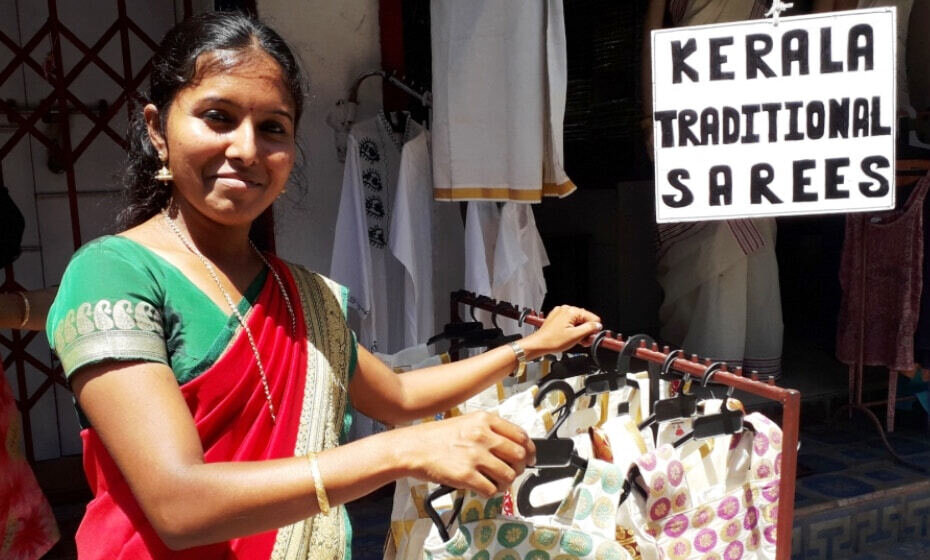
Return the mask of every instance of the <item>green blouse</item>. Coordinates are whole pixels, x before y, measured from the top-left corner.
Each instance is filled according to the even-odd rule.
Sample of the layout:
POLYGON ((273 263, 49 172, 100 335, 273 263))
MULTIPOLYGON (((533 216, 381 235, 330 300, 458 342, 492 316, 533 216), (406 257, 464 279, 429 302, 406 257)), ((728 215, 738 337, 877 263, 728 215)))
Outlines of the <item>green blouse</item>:
MULTIPOLYGON (((213 364, 229 343, 239 326, 236 316, 229 310, 222 310, 177 268, 147 248, 125 237, 106 236, 86 244, 74 255, 66 270, 57 296, 49 312, 47 322, 50 344, 60 359, 67 377, 82 367, 107 360, 140 360, 164 363, 170 365, 180 385, 194 378, 213 364)), ((264 267, 247 289, 238 306, 240 313, 245 315, 263 287, 268 271, 264 267)))

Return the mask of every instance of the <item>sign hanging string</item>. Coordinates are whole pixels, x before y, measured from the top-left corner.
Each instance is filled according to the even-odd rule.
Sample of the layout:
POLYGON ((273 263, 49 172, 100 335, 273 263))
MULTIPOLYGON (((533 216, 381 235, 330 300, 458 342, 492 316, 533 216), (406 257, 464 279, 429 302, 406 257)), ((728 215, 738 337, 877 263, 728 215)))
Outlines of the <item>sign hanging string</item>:
POLYGON ((793 2, 784 2, 781 0, 773 0, 770 9, 763 15, 766 17, 771 17, 775 26, 778 25, 781 13, 793 7, 793 2))

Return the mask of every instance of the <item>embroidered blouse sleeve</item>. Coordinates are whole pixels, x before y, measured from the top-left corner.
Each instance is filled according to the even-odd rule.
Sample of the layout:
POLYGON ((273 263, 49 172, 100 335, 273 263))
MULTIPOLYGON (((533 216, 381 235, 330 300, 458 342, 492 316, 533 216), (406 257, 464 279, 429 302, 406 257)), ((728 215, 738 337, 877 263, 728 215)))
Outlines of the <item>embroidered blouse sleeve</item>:
POLYGON ((108 247, 105 241, 97 241, 83 248, 75 254, 65 271, 58 294, 50 310, 46 325, 50 345, 60 358, 66 377, 84 366, 108 360, 128 361, 135 360, 169 363, 166 346, 158 285, 151 273, 115 250, 108 247))

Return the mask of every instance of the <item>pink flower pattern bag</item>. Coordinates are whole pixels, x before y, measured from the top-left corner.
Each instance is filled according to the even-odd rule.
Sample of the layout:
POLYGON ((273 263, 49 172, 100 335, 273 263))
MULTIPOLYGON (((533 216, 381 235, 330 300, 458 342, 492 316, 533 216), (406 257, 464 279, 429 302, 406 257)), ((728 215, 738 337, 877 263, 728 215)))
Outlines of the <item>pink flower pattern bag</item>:
MULTIPOLYGON (((775 558, 776 528, 782 442, 782 432, 778 426, 762 414, 752 413, 744 418, 744 431, 730 436, 726 472, 718 474, 719 483, 703 489, 692 488, 678 449, 666 444, 640 457, 632 469, 638 469, 639 481, 647 492, 645 501, 633 492, 624 504, 629 510, 640 547, 655 547, 658 559, 681 560, 701 559, 730 560, 758 560, 775 558)), ((727 438, 716 439, 716 445, 726 442, 727 438)))

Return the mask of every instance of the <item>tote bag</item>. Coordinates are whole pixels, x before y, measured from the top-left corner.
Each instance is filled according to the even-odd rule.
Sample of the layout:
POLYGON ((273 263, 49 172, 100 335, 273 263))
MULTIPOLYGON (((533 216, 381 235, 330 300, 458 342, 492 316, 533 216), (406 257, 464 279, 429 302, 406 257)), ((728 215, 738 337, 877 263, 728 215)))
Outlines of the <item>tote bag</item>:
POLYGON ((587 468, 576 477, 574 485, 554 515, 527 519, 501 515, 502 495, 486 500, 470 492, 460 514, 458 527, 447 542, 443 540, 434 526, 424 545, 423 558, 431 560, 469 559, 477 560, 629 560, 630 556, 615 539, 615 518, 623 479, 621 470, 610 463, 590 458, 587 468))
POLYGON ((640 482, 647 491, 646 500, 633 492, 622 506, 627 508, 641 549, 655 547, 659 557, 674 560, 717 558, 724 560, 759 560, 775 558, 776 528, 782 442, 782 432, 778 426, 762 414, 752 413, 744 418, 744 431, 730 436, 725 472, 706 477, 719 482, 701 487, 686 469, 679 450, 666 444, 638 458, 634 468, 638 469, 640 482))

